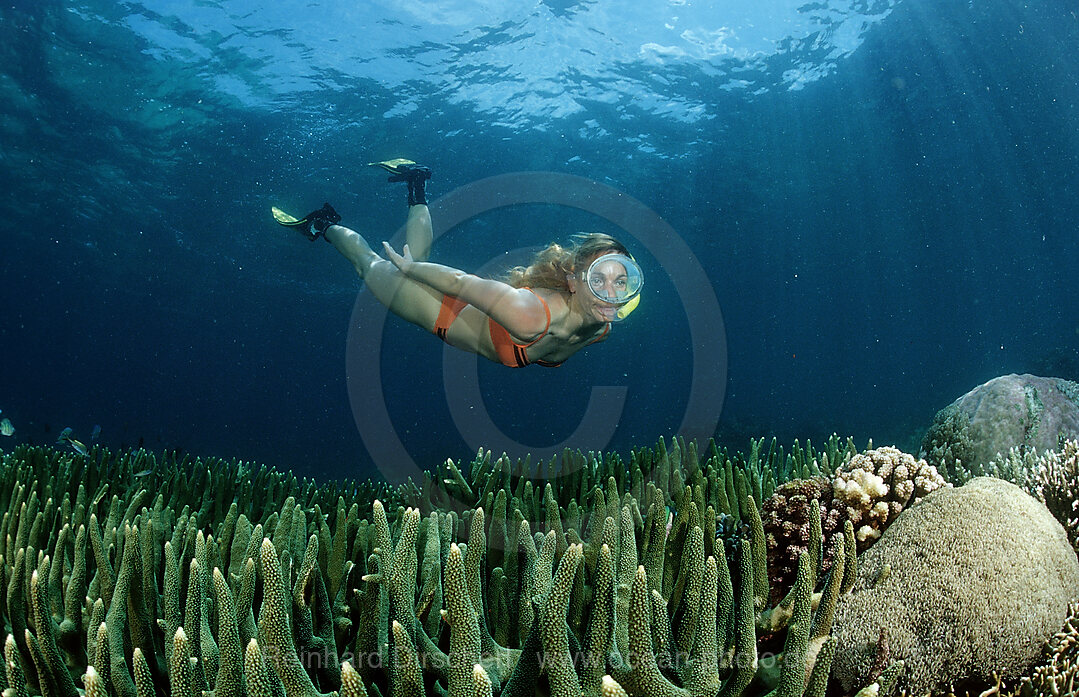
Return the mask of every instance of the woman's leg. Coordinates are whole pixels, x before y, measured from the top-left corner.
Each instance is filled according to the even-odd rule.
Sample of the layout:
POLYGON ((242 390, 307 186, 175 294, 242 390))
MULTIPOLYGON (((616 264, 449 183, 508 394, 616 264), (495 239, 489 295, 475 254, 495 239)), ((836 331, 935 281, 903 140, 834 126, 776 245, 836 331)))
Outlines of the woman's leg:
POLYGON ((427 204, 417 204, 409 207, 408 215, 405 226, 406 232, 406 240, 413 258, 417 261, 427 261, 431 250, 433 233, 430 213, 427 204))
MULTIPOLYGON (((375 261, 382 259, 370 246, 362 236, 347 227, 335 224, 327 228, 324 234, 337 250, 351 262, 361 278, 366 278, 368 266, 375 261)), ((429 258, 433 236, 431 217, 427 204, 410 205, 405 226, 406 240, 413 258, 417 261, 425 261, 429 258)))
MULTIPOLYGON (((341 225, 332 225, 324 233, 327 240, 352 263, 356 271, 376 298, 392 312, 402 318, 428 331, 432 331, 442 303, 442 296, 428 286, 405 278, 394 265, 374 252, 364 238, 354 231, 341 225)), ((417 244, 426 246, 425 253, 429 253, 431 236, 430 217, 426 206, 414 206, 410 209, 406 232, 411 252, 413 236, 417 244), (424 221, 426 221, 426 233, 424 233, 424 221)), ((413 257, 418 258, 414 250, 413 257)))
POLYGON ((375 261, 381 259, 371 248, 364 238, 353 230, 338 224, 328 226, 323 234, 326 240, 330 242, 344 257, 350 261, 361 278, 365 278, 368 266, 375 261))

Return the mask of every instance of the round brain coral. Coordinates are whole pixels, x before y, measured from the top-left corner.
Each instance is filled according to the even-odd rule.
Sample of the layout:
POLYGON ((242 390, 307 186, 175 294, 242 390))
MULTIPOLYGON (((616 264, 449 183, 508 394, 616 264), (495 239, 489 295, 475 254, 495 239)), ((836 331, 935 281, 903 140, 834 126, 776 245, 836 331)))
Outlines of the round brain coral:
POLYGON ((905 512, 858 561, 858 577, 852 592, 839 598, 833 633, 837 642, 832 674, 849 694, 871 680, 877 660, 879 639, 884 631, 891 659, 906 662, 899 684, 909 694, 945 694, 961 682, 969 685, 994 684, 994 676, 1021 677, 1040 657, 1044 645, 1063 625, 1071 602, 1079 595, 1079 563, 1062 527, 1045 506, 1011 483, 983 476, 960 487, 939 489, 905 512))
POLYGON ((1023 453, 1037 454, 1057 449, 1059 435, 1069 438, 1079 438, 1079 384, 1059 378, 1011 374, 995 378, 975 388, 938 412, 922 443, 928 461, 940 468, 953 483, 960 483, 971 477, 983 473, 990 474, 984 468, 998 456, 1016 447, 1023 453))
POLYGON ((836 470, 832 480, 832 489, 836 505, 844 508, 855 529, 860 552, 872 544, 901 511, 918 501, 931 491, 948 485, 934 467, 894 447, 882 447, 856 455, 836 470))

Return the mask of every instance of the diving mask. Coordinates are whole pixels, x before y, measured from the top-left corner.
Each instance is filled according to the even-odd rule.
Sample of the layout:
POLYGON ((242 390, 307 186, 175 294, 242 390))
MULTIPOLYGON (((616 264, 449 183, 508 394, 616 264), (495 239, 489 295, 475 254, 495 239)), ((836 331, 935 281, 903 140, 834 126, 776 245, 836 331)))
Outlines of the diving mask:
POLYGON ((609 253, 599 257, 592 262, 584 276, 584 281, 594 296, 601 301, 622 306, 616 312, 616 322, 624 319, 636 308, 640 300, 639 295, 643 287, 643 273, 640 267, 632 257, 618 253, 609 253))

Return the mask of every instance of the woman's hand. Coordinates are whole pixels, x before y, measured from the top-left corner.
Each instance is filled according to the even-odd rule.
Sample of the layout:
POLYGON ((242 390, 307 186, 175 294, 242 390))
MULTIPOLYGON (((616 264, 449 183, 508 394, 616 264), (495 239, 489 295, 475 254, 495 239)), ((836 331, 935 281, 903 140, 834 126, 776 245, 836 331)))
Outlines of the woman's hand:
POLYGON ((406 243, 403 248, 403 255, 398 254, 388 243, 384 241, 383 246, 387 257, 401 273, 407 277, 410 273, 415 262, 406 243))

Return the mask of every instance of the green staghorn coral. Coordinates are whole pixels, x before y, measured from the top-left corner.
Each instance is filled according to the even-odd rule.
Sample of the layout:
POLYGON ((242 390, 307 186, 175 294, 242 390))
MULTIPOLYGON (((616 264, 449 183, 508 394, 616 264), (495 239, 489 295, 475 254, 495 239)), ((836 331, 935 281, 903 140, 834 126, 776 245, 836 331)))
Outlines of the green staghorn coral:
POLYGON ((668 695, 695 697, 823 694, 835 642, 829 640, 836 598, 850 589, 841 551, 830 575, 821 573, 821 549, 854 551, 852 530, 827 536, 815 526, 807 559, 792 592, 774 604, 760 510, 777 486, 794 477, 827 476, 853 453, 853 444, 834 438, 820 450, 754 440, 747 455, 675 440, 621 455, 567 451, 547 462, 513 461, 482 450, 471 463, 448 461, 438 472, 397 488, 367 482, 317 483, 244 463, 135 452, 115 454, 96 447, 86 456, 21 446, 0 457, 0 611, 6 636, 0 692, 17 696, 313 697, 323 695, 398 697, 668 695), (757 661, 762 649, 779 651, 781 671, 769 674, 757 661), (716 536, 721 515, 738 521, 746 535, 716 536), (131 476, 150 468, 149 480, 131 476))

